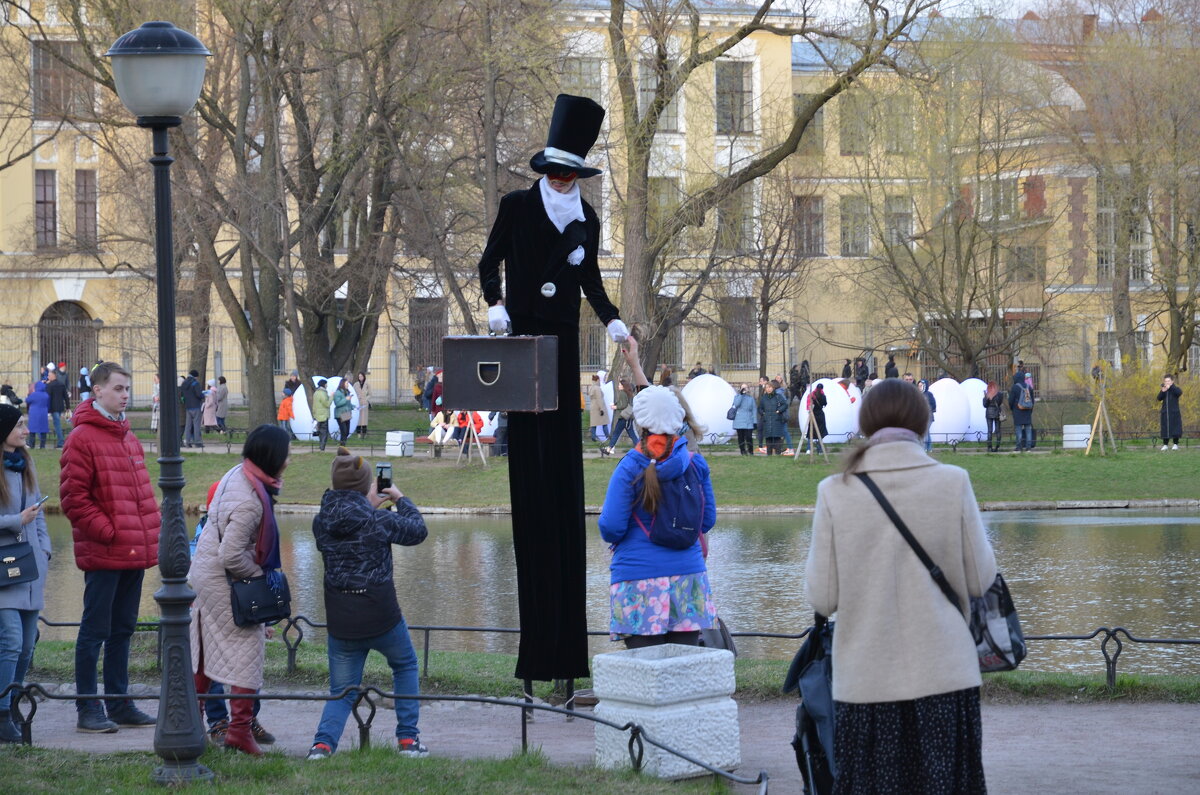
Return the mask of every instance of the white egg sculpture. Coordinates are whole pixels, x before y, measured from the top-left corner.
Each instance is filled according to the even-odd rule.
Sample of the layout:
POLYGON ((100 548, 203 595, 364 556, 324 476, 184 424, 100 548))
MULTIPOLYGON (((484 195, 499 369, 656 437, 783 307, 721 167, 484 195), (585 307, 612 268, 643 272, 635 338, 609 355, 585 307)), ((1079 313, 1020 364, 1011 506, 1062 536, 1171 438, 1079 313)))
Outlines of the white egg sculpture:
POLYGON ((968 402, 969 412, 969 420, 965 438, 970 442, 987 440, 987 429, 985 409, 982 404, 983 398, 986 391, 986 383, 979 378, 970 378, 960 383, 960 387, 968 402))
POLYGON ((706 373, 690 380, 682 389, 682 394, 697 422, 705 428, 701 444, 723 444, 734 432, 731 420, 726 417, 728 409, 732 406, 735 394, 734 388, 719 376, 706 373))
POLYGON ((957 381, 947 377, 938 380, 928 387, 936 401, 937 407, 930 433, 935 444, 947 444, 961 442, 966 435, 970 420, 970 410, 968 404, 968 398, 957 381))
MULTIPOLYGON (((825 409, 826 435, 823 440, 830 443, 845 442, 858 434, 858 413, 861 402, 861 393, 853 383, 849 384, 848 390, 843 388, 836 379, 824 378, 815 382, 822 385, 828 402, 825 409)), ((808 404, 808 398, 816 384, 808 386, 801 401, 799 413, 801 436, 807 436, 807 428, 808 412, 804 409, 808 404)))

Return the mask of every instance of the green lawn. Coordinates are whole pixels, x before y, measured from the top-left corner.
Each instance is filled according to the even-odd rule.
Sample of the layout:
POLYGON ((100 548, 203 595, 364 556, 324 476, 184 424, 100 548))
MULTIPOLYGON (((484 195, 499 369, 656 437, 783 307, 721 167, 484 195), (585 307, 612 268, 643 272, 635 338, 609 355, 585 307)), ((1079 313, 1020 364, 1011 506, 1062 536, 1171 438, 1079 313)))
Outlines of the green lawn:
MULTIPOLYGON (((1104 500, 1197 497, 1196 483, 1200 481, 1200 457, 1192 449, 1164 455, 1155 449, 1131 447, 1105 457, 1074 452, 1016 455, 989 455, 941 450, 936 455, 941 460, 969 470, 979 501, 1030 500, 1104 500)), ((830 464, 763 456, 744 457, 720 453, 709 456, 718 507, 812 506, 820 479, 838 470, 838 459, 832 455, 830 464)), ((504 458, 491 458, 486 469, 477 463, 457 467, 453 458, 429 459, 423 452, 417 457, 392 460, 394 482, 419 505, 473 508, 508 508, 508 461, 504 458)), ((281 502, 317 505, 328 484, 331 453, 296 453, 285 476, 281 502)), ((194 509, 204 499, 208 486, 239 460, 238 454, 185 453, 185 504, 194 509)), ((617 459, 586 456, 584 463, 586 504, 597 506, 602 502, 606 485, 617 459)), ((51 494, 50 509, 57 507, 58 450, 34 450, 40 480, 51 494)), ((157 462, 148 461, 152 480, 158 477, 157 462)))
MULTIPOLYGON (((317 764, 270 751, 261 760, 210 748, 199 761, 215 773, 217 787, 245 795, 301 795, 330 793, 407 792, 454 795, 468 792, 507 795, 523 793, 579 792, 639 795, 727 792, 726 788, 709 778, 678 782, 664 781, 627 771, 609 772, 596 769, 554 766, 537 752, 501 760, 469 760, 431 757, 417 760, 400 758, 389 748, 373 748, 349 753, 339 753, 317 764)), ((151 753, 139 752, 100 754, 14 745, 3 750, 4 791, 28 793, 142 793, 153 790, 149 774, 161 761, 151 753)), ((209 784, 188 788, 202 793, 215 791, 209 784)))

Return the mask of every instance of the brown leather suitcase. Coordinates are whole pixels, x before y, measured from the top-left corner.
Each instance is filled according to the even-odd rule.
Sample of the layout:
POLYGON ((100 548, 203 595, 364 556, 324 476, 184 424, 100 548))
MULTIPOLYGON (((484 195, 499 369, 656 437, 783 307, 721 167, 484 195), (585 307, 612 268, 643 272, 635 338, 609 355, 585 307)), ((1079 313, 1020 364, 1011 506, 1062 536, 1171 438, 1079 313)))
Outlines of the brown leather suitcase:
POLYGON ((443 338, 443 408, 454 410, 533 412, 553 411, 558 409, 557 336, 448 336, 443 338))

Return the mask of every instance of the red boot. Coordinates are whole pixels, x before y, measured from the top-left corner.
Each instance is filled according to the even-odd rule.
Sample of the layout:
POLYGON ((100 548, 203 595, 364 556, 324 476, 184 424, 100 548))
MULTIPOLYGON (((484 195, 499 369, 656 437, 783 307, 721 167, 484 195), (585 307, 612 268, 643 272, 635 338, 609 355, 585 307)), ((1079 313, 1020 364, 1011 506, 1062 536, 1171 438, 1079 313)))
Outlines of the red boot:
MULTIPOLYGON (((252 756, 258 757, 264 755, 254 738, 251 727, 253 718, 253 700, 247 699, 229 699, 229 708, 231 716, 224 743, 224 748, 237 750, 252 756)), ((233 686, 231 690, 231 695, 248 694, 254 694, 255 690, 233 686)))

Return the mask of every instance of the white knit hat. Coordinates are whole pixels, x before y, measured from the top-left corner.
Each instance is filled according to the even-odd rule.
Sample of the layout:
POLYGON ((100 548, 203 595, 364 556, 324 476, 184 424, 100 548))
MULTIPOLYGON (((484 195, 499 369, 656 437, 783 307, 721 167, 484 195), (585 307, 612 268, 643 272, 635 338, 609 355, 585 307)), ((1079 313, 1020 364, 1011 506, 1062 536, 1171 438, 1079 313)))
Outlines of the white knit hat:
POLYGON ((657 386, 650 386, 637 393, 632 403, 634 420, 639 427, 651 433, 670 434, 678 433, 684 422, 685 413, 683 408, 673 391, 667 387, 657 386))

